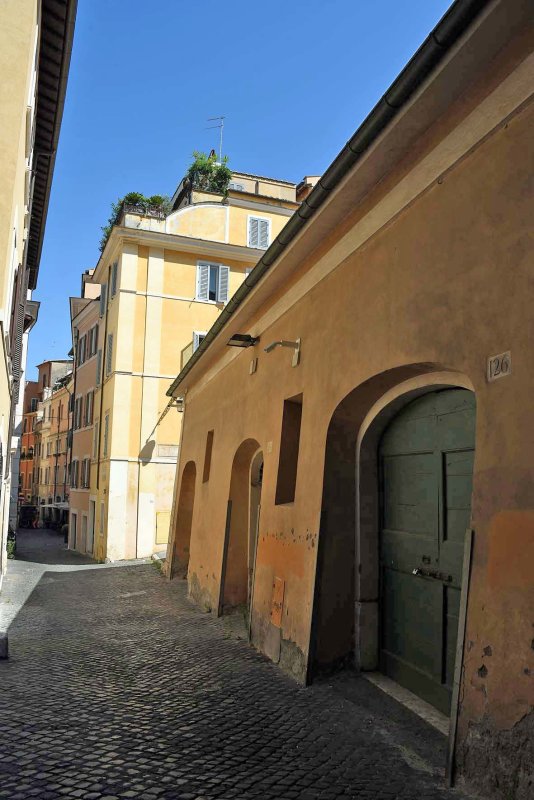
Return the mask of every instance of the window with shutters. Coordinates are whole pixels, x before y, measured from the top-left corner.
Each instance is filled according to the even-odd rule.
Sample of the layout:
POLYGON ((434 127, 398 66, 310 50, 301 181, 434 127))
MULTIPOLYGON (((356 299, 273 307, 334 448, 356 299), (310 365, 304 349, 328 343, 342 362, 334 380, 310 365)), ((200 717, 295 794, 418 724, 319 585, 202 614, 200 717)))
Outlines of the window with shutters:
POLYGON ((118 265, 117 261, 112 265, 111 274, 111 297, 115 296, 117 289, 118 265))
POLYGON ((210 302, 227 303, 229 294, 229 277, 230 271, 229 267, 223 265, 206 262, 198 262, 197 267, 197 290, 196 299, 205 302, 210 302))
POLYGON ((108 449, 109 427, 109 412, 105 416, 104 424, 103 445, 103 455, 106 456, 108 455, 108 449))
POLYGON ((74 429, 78 429, 82 427, 82 423, 83 415, 82 417, 83 407, 83 399, 80 395, 80 397, 76 398, 75 402, 74 415, 74 429))
POLYGON ((101 287, 100 302, 100 306, 99 310, 100 318, 104 316, 106 308, 107 290, 107 284, 102 284, 101 287))
POLYGON ((78 357, 77 361, 78 365, 82 365, 86 359, 86 348, 87 342, 85 334, 79 339, 78 346, 78 357))
POLYGON ((90 332, 90 351, 89 355, 93 356, 97 353, 98 335, 98 325, 95 325, 90 332))
POLYGON ((102 356, 102 352, 99 348, 97 355, 96 372, 96 386, 99 386, 101 381, 102 356))
POLYGON ((85 412, 85 419, 84 421, 86 426, 91 425, 93 421, 94 394, 94 391, 88 392, 86 397, 85 412))
POLYGON ((73 460, 71 468, 71 488, 78 488, 79 468, 79 464, 78 460, 73 460))
POLYGON ((108 377, 111 373, 112 367, 113 338, 113 334, 108 334, 107 340, 106 359, 106 374, 108 377))
POLYGON ((82 464, 82 469, 81 488, 89 488, 90 480, 90 459, 84 458, 82 464))
POLYGON ((98 452, 99 430, 99 420, 95 421, 94 431, 93 446, 93 458, 97 458, 98 452))
POLYGON ((206 332, 194 331, 193 334, 193 353, 197 350, 201 343, 204 339, 206 335, 206 332))
POLYGON ((271 221, 267 218, 248 216, 248 246, 252 248, 267 249, 270 243, 270 233, 271 221))

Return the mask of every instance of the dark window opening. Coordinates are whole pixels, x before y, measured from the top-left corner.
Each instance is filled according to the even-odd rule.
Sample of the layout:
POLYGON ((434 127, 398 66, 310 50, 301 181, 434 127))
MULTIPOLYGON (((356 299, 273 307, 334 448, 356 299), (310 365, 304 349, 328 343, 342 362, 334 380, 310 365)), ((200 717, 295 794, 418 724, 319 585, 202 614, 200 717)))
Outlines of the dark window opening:
POLYGON ((217 267, 210 266, 209 283, 209 300, 214 301, 218 300, 217 299, 218 275, 218 271, 217 267))
POLYGON ((213 446, 214 431, 212 430, 208 432, 207 437, 205 455, 203 471, 203 482, 205 483, 209 480, 211 465, 212 450, 213 446))
POLYGON ((276 489, 275 504, 284 504, 294 502, 295 495, 300 436, 302 413, 302 394, 286 400, 284 403, 278 472, 276 489))

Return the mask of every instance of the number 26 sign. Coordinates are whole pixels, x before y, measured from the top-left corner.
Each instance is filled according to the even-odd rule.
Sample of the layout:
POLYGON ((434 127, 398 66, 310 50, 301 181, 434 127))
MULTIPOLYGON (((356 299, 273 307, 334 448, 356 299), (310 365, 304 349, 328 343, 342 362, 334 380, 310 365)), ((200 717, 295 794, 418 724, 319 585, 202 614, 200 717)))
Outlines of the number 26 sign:
POLYGON ((487 359, 487 380, 490 382, 509 375, 512 373, 511 350, 498 355, 492 356, 487 359))

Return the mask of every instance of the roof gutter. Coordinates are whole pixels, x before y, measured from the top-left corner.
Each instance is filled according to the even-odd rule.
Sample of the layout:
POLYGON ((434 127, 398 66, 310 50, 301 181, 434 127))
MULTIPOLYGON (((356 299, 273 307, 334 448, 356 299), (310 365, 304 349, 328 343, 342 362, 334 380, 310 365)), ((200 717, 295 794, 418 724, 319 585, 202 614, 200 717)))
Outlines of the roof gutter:
POLYGON ((242 303, 292 241, 337 187, 346 175, 408 102, 420 86, 436 68, 472 22, 491 0, 456 0, 416 52, 383 96, 347 143, 259 261, 255 267, 224 308, 198 348, 171 385, 166 394, 172 396, 199 359, 242 303))

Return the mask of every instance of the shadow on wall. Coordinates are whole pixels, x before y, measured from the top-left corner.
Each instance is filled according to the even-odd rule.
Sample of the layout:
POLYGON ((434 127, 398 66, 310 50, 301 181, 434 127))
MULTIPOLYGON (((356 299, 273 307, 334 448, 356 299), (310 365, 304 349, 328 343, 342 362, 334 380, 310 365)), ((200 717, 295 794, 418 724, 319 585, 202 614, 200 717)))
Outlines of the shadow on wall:
POLYGON ((154 439, 149 439, 145 444, 139 453, 139 460, 143 466, 151 462, 154 452, 156 443, 154 439))

